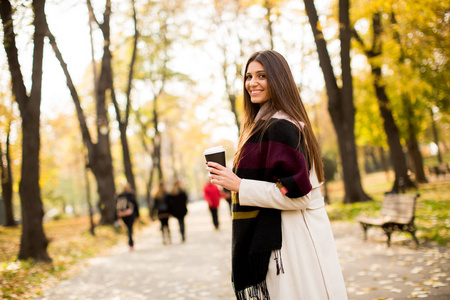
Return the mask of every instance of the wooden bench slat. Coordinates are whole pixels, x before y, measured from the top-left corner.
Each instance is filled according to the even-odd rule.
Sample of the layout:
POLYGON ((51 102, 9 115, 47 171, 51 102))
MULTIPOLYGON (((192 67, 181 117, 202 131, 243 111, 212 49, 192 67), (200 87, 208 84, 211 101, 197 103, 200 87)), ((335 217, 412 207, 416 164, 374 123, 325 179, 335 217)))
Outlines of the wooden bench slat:
POLYGON ((378 218, 362 217, 358 217, 357 220, 357 221, 362 222, 368 224, 372 224, 380 226, 386 222, 382 219, 378 218))

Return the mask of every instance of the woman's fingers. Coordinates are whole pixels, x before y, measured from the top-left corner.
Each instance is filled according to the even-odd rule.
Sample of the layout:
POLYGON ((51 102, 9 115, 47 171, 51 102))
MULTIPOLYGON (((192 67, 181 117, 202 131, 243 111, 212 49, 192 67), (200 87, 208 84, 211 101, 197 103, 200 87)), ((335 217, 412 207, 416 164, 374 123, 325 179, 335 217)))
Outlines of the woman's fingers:
POLYGON ((206 171, 207 171, 211 174, 217 174, 218 171, 220 171, 214 168, 208 167, 207 166, 206 171))
POLYGON ((225 168, 225 167, 218 163, 213 162, 209 161, 210 162, 207 162, 208 167, 209 166, 220 170, 225 168))
POLYGON ((217 163, 211 162, 207 162, 207 166, 206 169, 209 173, 208 177, 209 177, 211 183, 219 185, 231 191, 238 192, 240 183, 240 178, 234 174, 231 170, 217 163))
POLYGON ((211 162, 207 162, 207 165, 206 170, 212 174, 220 174, 218 173, 226 168, 217 163, 211 162))

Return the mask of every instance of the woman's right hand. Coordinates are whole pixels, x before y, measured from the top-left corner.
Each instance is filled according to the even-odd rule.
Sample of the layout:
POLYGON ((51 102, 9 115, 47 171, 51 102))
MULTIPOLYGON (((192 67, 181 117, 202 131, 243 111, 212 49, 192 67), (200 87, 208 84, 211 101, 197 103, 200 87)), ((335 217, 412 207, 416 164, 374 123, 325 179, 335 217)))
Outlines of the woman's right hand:
POLYGON ((206 169, 209 173, 210 182, 221 186, 224 188, 237 193, 239 190, 241 179, 228 168, 225 167, 220 164, 213 162, 207 162, 207 166, 206 169))

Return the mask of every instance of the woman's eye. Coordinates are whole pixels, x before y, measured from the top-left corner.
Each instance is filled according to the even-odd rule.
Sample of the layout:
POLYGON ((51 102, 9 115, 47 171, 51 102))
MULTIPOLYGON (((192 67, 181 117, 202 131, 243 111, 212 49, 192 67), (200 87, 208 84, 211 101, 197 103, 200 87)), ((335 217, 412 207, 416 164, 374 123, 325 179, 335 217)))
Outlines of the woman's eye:
POLYGON ((252 78, 251 75, 246 75, 245 78, 246 80, 250 80, 252 78))
POLYGON ((259 78, 266 78, 265 74, 261 74, 260 73, 259 78))

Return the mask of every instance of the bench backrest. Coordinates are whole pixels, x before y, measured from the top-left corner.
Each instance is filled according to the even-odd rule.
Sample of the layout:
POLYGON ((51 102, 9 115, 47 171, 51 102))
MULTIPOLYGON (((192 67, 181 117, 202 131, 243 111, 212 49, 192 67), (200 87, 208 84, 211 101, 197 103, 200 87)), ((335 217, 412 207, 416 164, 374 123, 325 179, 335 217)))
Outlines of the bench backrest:
POLYGON ((384 198, 382 204, 380 215, 386 222, 391 222, 396 223, 407 224, 411 222, 414 218, 415 208, 415 202, 418 194, 387 194, 384 198))

